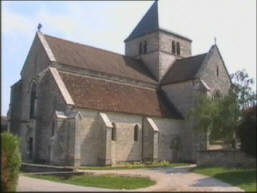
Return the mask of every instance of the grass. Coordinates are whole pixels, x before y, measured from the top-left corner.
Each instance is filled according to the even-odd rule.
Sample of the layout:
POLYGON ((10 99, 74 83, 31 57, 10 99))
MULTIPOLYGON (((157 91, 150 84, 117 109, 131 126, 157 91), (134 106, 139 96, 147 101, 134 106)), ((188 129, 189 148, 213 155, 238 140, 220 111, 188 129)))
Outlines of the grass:
POLYGON ((256 167, 255 169, 235 168, 213 167, 199 167, 192 170, 193 172, 209 176, 213 177, 222 181, 228 183, 232 185, 237 186, 246 191, 255 191, 256 193, 256 167))
POLYGON ((107 175, 97 176, 91 175, 85 176, 87 175, 82 175, 78 176, 74 175, 70 177, 65 177, 67 178, 51 175, 38 175, 26 174, 26 176, 52 181, 59 182, 76 185, 83 186, 95 187, 113 189, 135 189, 147 187, 155 184, 155 182, 147 178, 139 177, 129 177, 111 176, 107 175))
POLYGON ((81 167, 78 169, 89 170, 103 170, 124 169, 134 169, 149 168, 153 168, 168 167, 172 167, 183 166, 190 165, 187 163, 170 163, 166 161, 163 161, 159 162, 141 163, 143 162, 126 163, 126 162, 119 166, 99 166, 81 167))

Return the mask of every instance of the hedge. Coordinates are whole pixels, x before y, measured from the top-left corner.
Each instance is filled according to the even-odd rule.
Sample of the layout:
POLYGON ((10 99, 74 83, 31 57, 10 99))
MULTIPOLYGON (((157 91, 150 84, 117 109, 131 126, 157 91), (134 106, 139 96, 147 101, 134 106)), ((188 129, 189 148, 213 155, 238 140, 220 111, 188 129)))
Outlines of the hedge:
POLYGON ((256 156, 256 115, 256 107, 253 107, 244 112, 243 118, 241 123, 239 126, 239 137, 241 141, 241 150, 246 153, 250 155, 256 156))
POLYGON ((5 133, 1 133, 2 150, 1 163, 1 188, 2 192, 12 192, 16 191, 17 182, 18 182, 19 171, 21 164, 21 157, 19 149, 19 138, 7 132, 3 132, 5 133))

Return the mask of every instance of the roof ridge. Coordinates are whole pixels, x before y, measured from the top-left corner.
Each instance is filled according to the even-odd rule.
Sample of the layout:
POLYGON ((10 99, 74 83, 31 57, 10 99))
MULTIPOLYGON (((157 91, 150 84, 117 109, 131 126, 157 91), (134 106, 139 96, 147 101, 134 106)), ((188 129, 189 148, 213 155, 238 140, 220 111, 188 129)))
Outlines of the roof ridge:
POLYGON ((192 40, 186 36, 182 34, 180 34, 171 30, 161 27, 160 26, 158 30, 166 33, 169 33, 175 36, 179 37, 183 39, 185 39, 191 42, 192 42, 192 40))
POLYGON ((156 88, 152 88, 148 87, 139 86, 136 84, 131 84, 124 82, 117 81, 109 79, 102 78, 98 77, 88 76, 90 75, 84 75, 73 72, 71 72, 63 70, 58 69, 57 71, 60 73, 68 74, 68 75, 72 76, 76 76, 88 79, 93 79, 98 81, 102 81, 109 82, 115 84, 136 88, 148 90, 156 90, 154 91, 158 90, 156 88))
POLYGON ((102 51, 107 52, 111 54, 117 55, 129 58, 133 60, 135 60, 140 61, 140 60, 124 55, 113 51, 105 50, 105 49, 92 46, 78 42, 77 42, 70 40, 65 39, 50 35, 46 34, 42 34, 42 35, 47 36, 51 38, 53 38, 64 41, 71 43, 76 44, 87 47, 102 51))
POLYGON ((204 52, 206 53, 199 54, 192 56, 179 59, 176 59, 180 61, 182 60, 191 59, 193 58, 202 56, 208 54, 208 52, 204 52))

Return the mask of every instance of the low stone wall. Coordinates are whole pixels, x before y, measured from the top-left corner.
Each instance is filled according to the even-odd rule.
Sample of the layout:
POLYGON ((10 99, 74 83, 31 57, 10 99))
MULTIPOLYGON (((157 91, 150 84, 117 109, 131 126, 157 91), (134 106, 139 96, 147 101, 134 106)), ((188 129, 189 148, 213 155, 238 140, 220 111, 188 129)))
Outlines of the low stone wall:
POLYGON ((20 170, 25 173, 30 173, 47 172, 70 172, 74 171, 74 168, 72 167, 67 167, 48 165, 38 164, 26 163, 22 163, 20 170))
POLYGON ((256 167, 256 158, 253 157, 248 155, 243 152, 236 150, 210 150, 206 151, 199 151, 197 157, 197 166, 215 166, 234 167, 256 167))

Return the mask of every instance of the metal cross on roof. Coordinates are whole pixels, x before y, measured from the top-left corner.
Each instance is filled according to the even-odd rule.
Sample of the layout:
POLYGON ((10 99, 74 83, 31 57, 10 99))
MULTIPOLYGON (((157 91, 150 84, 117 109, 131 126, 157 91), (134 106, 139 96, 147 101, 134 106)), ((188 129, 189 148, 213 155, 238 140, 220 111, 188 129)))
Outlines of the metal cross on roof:
POLYGON ((40 22, 37 27, 38 32, 40 32, 41 28, 42 28, 42 24, 40 22))

